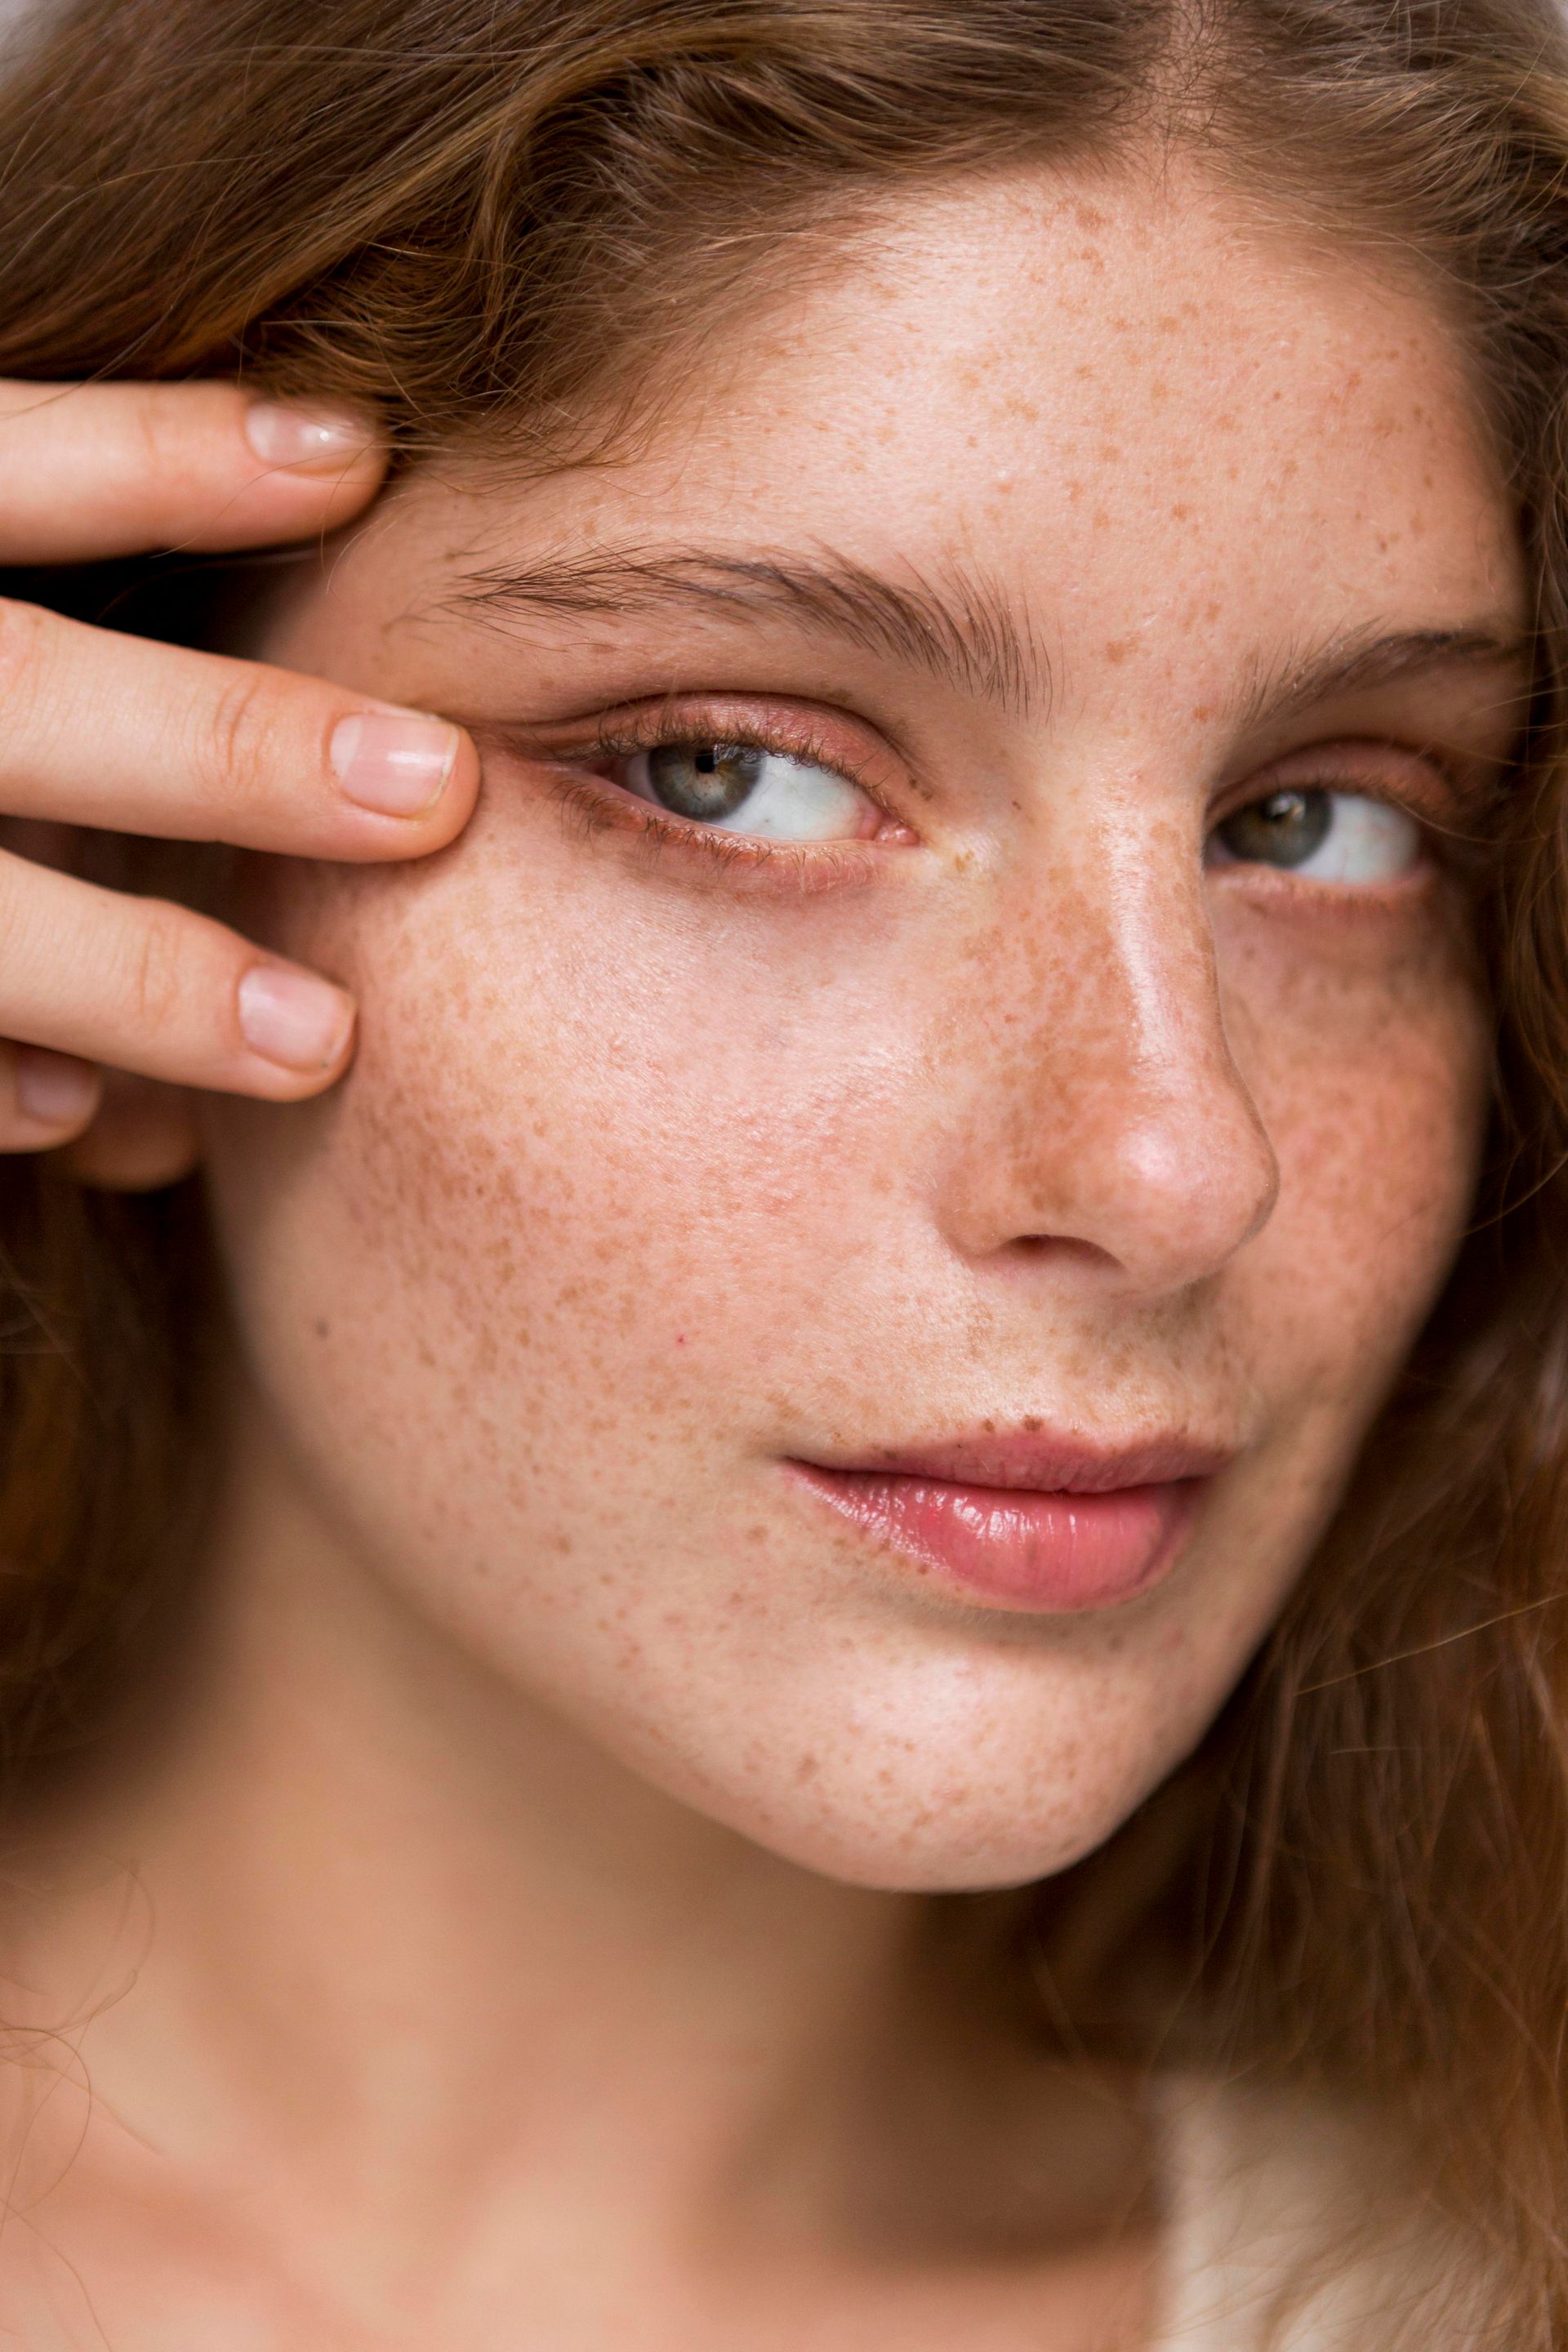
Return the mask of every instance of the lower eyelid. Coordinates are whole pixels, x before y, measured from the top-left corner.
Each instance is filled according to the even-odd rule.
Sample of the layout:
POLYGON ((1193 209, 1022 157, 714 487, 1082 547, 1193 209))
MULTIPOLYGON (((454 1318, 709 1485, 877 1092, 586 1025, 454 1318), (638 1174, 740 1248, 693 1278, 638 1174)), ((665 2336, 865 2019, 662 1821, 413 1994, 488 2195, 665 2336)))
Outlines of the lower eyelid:
POLYGON ((576 816, 587 834, 615 833, 657 855, 685 856, 714 879, 764 887, 773 884, 792 897, 869 882, 879 871, 871 843, 850 839, 800 843, 763 839, 687 821, 621 789, 595 790, 591 772, 580 764, 551 763, 553 793, 566 814, 576 816))

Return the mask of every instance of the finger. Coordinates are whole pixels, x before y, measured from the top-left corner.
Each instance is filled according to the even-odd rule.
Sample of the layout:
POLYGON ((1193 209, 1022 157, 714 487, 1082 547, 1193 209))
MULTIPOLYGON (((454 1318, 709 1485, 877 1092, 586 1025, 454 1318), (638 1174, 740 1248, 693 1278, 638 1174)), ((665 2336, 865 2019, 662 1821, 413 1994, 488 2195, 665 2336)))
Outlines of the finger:
POLYGON ((89 1127, 64 1146, 62 1167, 79 1182, 102 1191, 138 1192, 160 1189, 189 1176, 199 1160, 199 1139, 195 1113, 198 1097, 190 1092, 113 1070, 102 1072, 102 1096, 89 1127))
POLYGON ((58 819, 100 828, 237 845, 309 856, 371 860, 422 855, 451 839, 470 814, 480 772, 472 740, 451 722, 380 703, 320 679, 91 628, 34 606, 0 600, 0 806, 10 817, 58 819))
POLYGON ((338 409, 256 400, 229 383, 41 384, 0 380, 0 564, 70 563, 164 548, 217 551, 311 536, 334 529, 363 507, 381 481, 386 457, 369 419, 338 409))
POLYGON ((0 1153, 31 1152, 64 1145, 84 1133, 98 1110, 101 1094, 100 1076, 88 1062, 36 1048, 0 1043, 0 1153))
POLYGON ((352 1052, 354 1013, 347 993, 314 973, 263 952, 225 926, 170 902, 124 895, 0 855, 0 1036, 174 1084, 292 1101, 319 1092, 342 1073, 352 1052))

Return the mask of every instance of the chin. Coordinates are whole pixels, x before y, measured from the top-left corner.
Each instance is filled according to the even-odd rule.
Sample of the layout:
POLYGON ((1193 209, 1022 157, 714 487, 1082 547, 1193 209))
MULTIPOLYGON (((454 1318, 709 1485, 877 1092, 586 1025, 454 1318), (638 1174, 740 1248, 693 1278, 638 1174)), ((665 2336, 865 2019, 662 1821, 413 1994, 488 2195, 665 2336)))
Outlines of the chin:
POLYGON ((1027 1885, 1069 1868, 1111 1837, 1164 1775, 1164 1767, 1140 1778, 1136 1787, 1088 1788, 1064 1765, 1059 1790, 1046 1797, 1035 1774, 1010 1797, 1004 1782, 934 1792, 928 1783, 903 1787, 851 1780, 838 1786, 812 1785, 808 1802, 798 1790, 764 1794, 751 1787, 727 1802, 710 1786, 699 1800, 689 1789, 673 1792, 783 1861, 825 1877, 871 1891, 911 1895, 997 1892, 1027 1885))
POLYGON ((825 1877, 868 1890, 908 1895, 996 1892, 1026 1885, 1067 1869, 1111 1836, 1129 1815, 1118 1811, 1080 1835, 1063 1835, 1059 1828, 1030 1833, 993 1833, 983 1839, 965 1834, 963 1823, 924 1823, 879 1834, 857 1822, 819 1823, 789 1837, 775 1832, 758 1839, 784 1859, 825 1877))

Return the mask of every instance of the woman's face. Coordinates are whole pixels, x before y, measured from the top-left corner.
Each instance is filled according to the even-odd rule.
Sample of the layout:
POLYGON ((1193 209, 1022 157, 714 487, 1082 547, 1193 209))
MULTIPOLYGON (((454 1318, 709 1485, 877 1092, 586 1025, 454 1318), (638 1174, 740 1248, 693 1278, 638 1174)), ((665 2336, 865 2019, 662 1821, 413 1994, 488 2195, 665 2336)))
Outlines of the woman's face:
POLYGON ((910 199, 839 271, 724 330, 646 441, 618 461, 530 482, 455 458, 411 479, 289 604, 265 649, 280 660, 465 719, 486 755, 480 813, 450 851, 403 870, 254 865, 244 914, 358 991, 363 1043, 343 1087, 309 1108, 213 1101, 206 1117, 211 1181, 257 1398, 245 1444, 277 1464, 313 1576, 357 1578, 669 1793, 807 1865, 880 1886, 980 1887, 1049 1873, 1100 1841, 1195 1742, 1300 1572, 1462 1233, 1484 1112, 1486 1038, 1458 884, 1436 839, 1483 797, 1515 732, 1521 591, 1508 511, 1447 330, 1422 296, 1265 230, 1194 176, 1032 173, 910 199))

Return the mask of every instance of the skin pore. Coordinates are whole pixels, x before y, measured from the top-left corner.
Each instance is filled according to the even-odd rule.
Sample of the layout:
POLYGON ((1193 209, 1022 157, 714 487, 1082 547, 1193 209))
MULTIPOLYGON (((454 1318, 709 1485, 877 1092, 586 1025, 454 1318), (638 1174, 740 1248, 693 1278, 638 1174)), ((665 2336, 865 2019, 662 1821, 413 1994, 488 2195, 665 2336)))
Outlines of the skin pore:
POLYGON ((1516 733, 1522 592, 1508 510, 1450 330, 1422 293, 1279 235, 1197 174, 1029 172, 904 200, 832 279, 758 310, 622 459, 531 481, 457 456, 416 474, 289 597, 260 649, 273 659, 464 721, 486 759, 476 820, 437 858, 374 871, 252 861, 236 919, 355 991, 363 1041, 344 1086, 309 1107, 206 1101, 201 1131, 237 1330, 226 1454, 199 1617, 156 1721, 44 1824, 18 1869, 13 2013, 51 2034, 17 2078, 19 2161, 0 2311, 31 2345, 452 2347, 1121 2346, 1147 2339, 1153 2286, 1147 2140, 1134 2102, 1056 2076, 942 2001, 921 1970, 921 1893, 1015 1885, 1058 1870, 1104 1839, 1200 1737, 1300 1569, 1462 1233, 1485 1109, 1486 1032, 1464 918, 1463 856, 1516 733), (1173 1572, 1114 1607, 1053 1614, 981 1604, 838 1513, 790 1465, 878 1463, 898 1448, 1046 1431, 1115 1447, 1179 1437, 1218 1457, 1173 1572), (648 797, 707 743, 766 754, 772 840, 683 818, 648 797), (1269 864, 1263 805, 1294 792, 1326 833, 1316 864, 1269 864))

